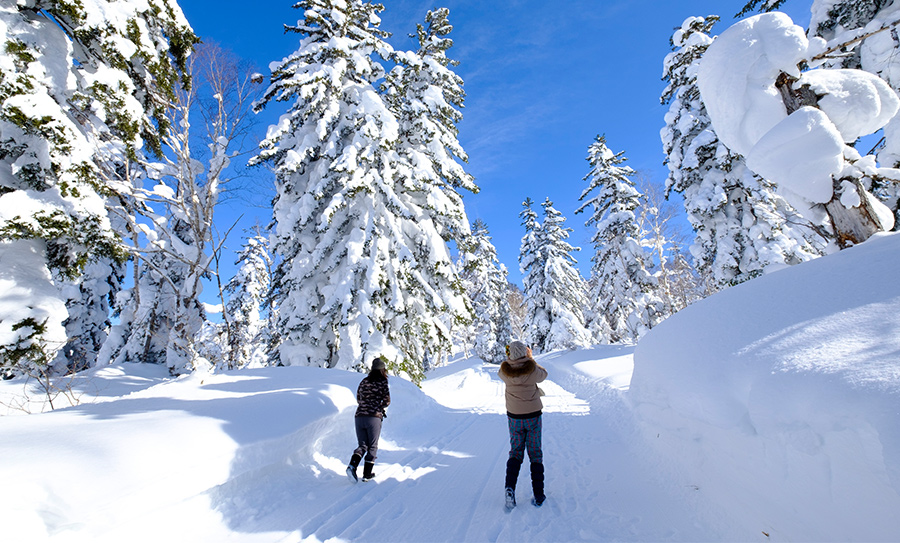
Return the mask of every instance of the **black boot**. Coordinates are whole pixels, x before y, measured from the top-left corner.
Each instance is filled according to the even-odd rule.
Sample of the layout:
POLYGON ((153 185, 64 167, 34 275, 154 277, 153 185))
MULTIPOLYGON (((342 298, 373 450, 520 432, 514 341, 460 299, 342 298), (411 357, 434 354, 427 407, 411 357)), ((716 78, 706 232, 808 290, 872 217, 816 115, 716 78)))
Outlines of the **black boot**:
POLYGON ((516 506, 515 495, 515 489, 522 461, 521 459, 509 458, 507 462, 507 467, 505 485, 505 501, 506 509, 510 510, 516 506))
POLYGON ((356 483, 358 481, 357 470, 359 464, 362 458, 360 454, 354 453, 346 469, 346 472, 348 477, 352 483, 356 483))
POLYGON ((366 482, 371 480, 376 476, 373 472, 374 466, 374 462, 365 462, 364 465, 363 481, 366 482))
POLYGON ((530 464, 531 472, 531 476, 534 499, 533 500, 533 505, 540 507, 543 503, 545 499, 544 488, 544 467, 542 463, 538 462, 533 462, 530 464))
POLYGON ((507 465, 505 487, 515 490, 518 476, 522 462, 522 460, 513 458, 508 458, 507 465))

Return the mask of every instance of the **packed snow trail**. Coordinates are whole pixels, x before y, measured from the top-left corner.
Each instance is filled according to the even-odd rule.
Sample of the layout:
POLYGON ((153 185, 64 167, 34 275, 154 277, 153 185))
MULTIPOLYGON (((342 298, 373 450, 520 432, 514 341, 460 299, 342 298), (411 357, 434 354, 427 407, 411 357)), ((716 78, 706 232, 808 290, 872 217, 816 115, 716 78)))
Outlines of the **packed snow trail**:
MULTIPOLYGON (((234 532, 265 533, 289 532, 284 541, 337 539, 351 541, 523 541, 676 540, 708 539, 710 535, 696 529, 677 489, 669 489, 644 465, 628 439, 635 435, 617 391, 597 377, 573 370, 570 358, 557 366, 552 355, 538 359, 550 370, 550 379, 541 386, 545 390, 544 441, 547 501, 541 509, 532 507, 528 464, 523 465, 516 494, 520 505, 508 515, 503 512, 503 483, 508 443, 502 384, 497 376, 498 367, 467 359, 436 371, 424 384, 424 391, 445 403, 439 406, 403 380, 392 379, 393 402, 384 425, 374 483, 350 484, 343 469, 355 443, 352 427, 352 404, 316 429, 310 458, 262 467, 257 472, 232 479, 212 493, 234 532), (264 512, 253 503, 276 506, 264 512), (648 503, 654 504, 652 518, 647 518, 648 503), (573 394, 566 386, 578 389, 583 395, 573 394)), ((621 347, 581 352, 585 365, 603 375, 606 354, 621 355, 621 347)), ((607 364, 613 374, 618 366, 613 362, 607 364)))
POLYGON ((392 403, 384 425, 374 482, 351 484, 343 471, 356 444, 353 421, 358 373, 302 367, 256 369, 171 379, 148 365, 125 364, 80 374, 73 387, 93 390, 79 406, 40 415, 0 417, 0 478, 7 488, 0 496, 0 522, 4 542, 227 541, 254 542, 393 541, 484 541, 711 540, 717 537, 694 524, 688 488, 670 488, 652 460, 641 454, 637 431, 621 395, 631 376, 631 348, 606 347, 537 357, 551 375, 540 387, 546 392, 543 441, 547 500, 541 509, 532 506, 528 463, 524 464, 518 482, 518 508, 504 512, 503 485, 508 448, 508 431, 498 366, 472 359, 458 361, 431 373, 421 390, 403 379, 391 378, 392 403))

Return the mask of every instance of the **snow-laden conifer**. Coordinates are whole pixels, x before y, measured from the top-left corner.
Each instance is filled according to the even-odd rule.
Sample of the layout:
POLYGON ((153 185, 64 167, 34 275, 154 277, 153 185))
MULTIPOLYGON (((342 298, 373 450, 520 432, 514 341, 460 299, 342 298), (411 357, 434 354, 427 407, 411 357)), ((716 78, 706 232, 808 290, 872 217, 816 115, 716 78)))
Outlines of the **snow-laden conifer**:
POLYGON ((820 37, 811 38, 783 12, 760 14, 738 22, 719 35, 705 51, 697 73, 697 85, 718 138, 730 149, 745 156, 748 168, 776 184, 780 194, 840 248, 846 248, 863 242, 877 232, 892 229, 895 223, 893 212, 870 193, 874 178, 895 179, 896 169, 878 167, 873 155, 864 155, 852 145, 860 139, 885 127, 900 108, 897 92, 876 75, 857 69, 805 68, 819 66, 841 46, 830 46, 820 37))
POLYGON ((469 229, 459 189, 477 193, 479 189, 462 165, 469 159, 457 138, 458 132, 457 123, 461 121, 464 98, 463 81, 452 69, 459 63, 447 57, 447 52, 454 43, 448 36, 453 27, 448 22, 449 9, 442 8, 427 12, 425 25, 417 25, 416 36, 420 47, 416 52, 395 52, 392 59, 399 63, 387 76, 383 87, 386 104, 397 117, 400 126, 397 150, 410 169, 406 192, 413 193, 419 192, 424 197, 419 204, 433 219, 442 236, 448 240, 467 235, 469 229))
MULTIPOLYGON (((80 333, 92 334, 105 325, 105 316, 84 305, 91 295, 63 295, 58 288, 69 282, 78 290, 97 281, 79 279, 88 261, 111 262, 124 257, 106 214, 103 195, 117 190, 110 178, 123 174, 125 162, 145 146, 158 151, 156 131, 161 122, 156 113, 167 103, 173 87, 178 84, 179 69, 195 39, 175 2, 141 1, 73 3, 35 0, 4 4, 0 9, 0 42, 4 48, 0 66, 0 254, 6 272, 4 293, 28 292, 27 300, 19 299, 18 308, 1 302, 0 363, 4 368, 17 367, 25 373, 45 372, 59 349, 80 333), (27 253, 37 275, 16 273, 7 260, 27 253), (70 304, 71 320, 63 303, 70 304), (52 273, 53 283, 44 282, 52 273)), ((108 266, 111 275, 98 281, 115 281, 115 266, 108 266)))
POLYGON ((584 309, 587 303, 584 290, 584 282, 575 267, 576 262, 571 253, 580 249, 571 246, 567 240, 572 229, 564 227, 565 219, 553 206, 548 197, 542 204, 544 223, 538 223, 536 213, 531 209, 532 201, 526 198, 521 215, 526 232, 523 238, 520 254, 520 267, 523 274, 524 293, 527 310, 525 339, 536 352, 541 352, 587 346, 592 339, 584 324, 584 309))
POLYGON ((594 289, 589 298, 593 305, 594 320, 588 325, 598 341, 613 343, 634 341, 666 316, 666 308, 657 294, 657 281, 647 270, 635 212, 639 205, 641 197, 632 179, 635 170, 625 165, 624 151, 615 154, 608 147, 604 136, 598 136, 589 148, 587 159, 591 168, 584 179, 588 184, 579 198, 582 204, 575 213, 589 210, 591 214, 585 224, 596 228, 592 240, 595 250, 592 260, 592 285, 594 289))
POLYGON ((767 269, 775 269, 814 258, 819 252, 812 242, 816 237, 809 228, 802 230, 800 226, 805 223, 783 198, 776 194, 773 185, 748 169, 743 158, 725 147, 716 136, 698 89, 696 79, 700 59, 712 40, 708 33, 719 17, 688 17, 672 37, 673 50, 664 61, 664 78, 668 83, 660 101, 669 104, 665 127, 660 131, 669 171, 666 190, 682 193, 689 221, 697 235, 691 250, 700 270, 710 274, 719 289, 762 275, 767 269))
POLYGON ((525 232, 520 245, 519 261, 520 271, 523 276, 523 297, 526 310, 523 326, 522 340, 534 349, 538 349, 544 342, 549 325, 540 302, 542 300, 541 291, 545 275, 544 260, 540 245, 540 234, 541 226, 537 219, 537 215, 532 208, 534 202, 529 198, 525 198, 520 216, 525 232))
MULTIPOLYGON (((860 69, 878 75, 896 91, 900 92, 900 42, 896 25, 900 20, 897 3, 892 0, 815 0, 811 7, 811 16, 808 35, 821 37, 827 40, 829 49, 838 48, 823 61, 828 68, 839 68, 860 69)), ((877 146, 877 158, 882 167, 900 168, 900 120, 895 116, 883 129, 882 137, 877 146)), ((895 213, 895 230, 900 222, 900 183, 880 176, 873 176, 871 180, 871 192, 895 213)), ((863 153, 868 152, 867 148, 858 150, 863 153)))
POLYGON ((227 345, 224 351, 226 368, 233 369, 248 366, 261 366, 266 364, 265 347, 264 342, 259 341, 261 333, 266 325, 266 319, 262 312, 268 294, 272 262, 267 249, 267 240, 260 236, 254 236, 247 240, 238 255, 235 263, 238 267, 236 274, 224 287, 228 300, 225 307, 225 319, 227 345))
POLYGON ((81 276, 74 280, 63 285, 61 291, 67 300, 67 318, 64 323, 68 340, 63 349, 58 352, 54 367, 74 372, 90 368, 96 364, 97 356, 107 339, 110 326, 110 317, 121 280, 122 267, 110 259, 98 259, 86 265, 81 276))
POLYGON ((585 326, 584 317, 584 309, 588 304, 585 289, 585 282, 576 268, 577 260, 570 254, 581 249, 568 243, 572 229, 565 226, 565 218, 553 205, 548 197, 542 204, 543 210, 543 220, 538 237, 544 265, 544 281, 541 287, 542 304, 549 325, 544 341, 540 348, 542 352, 588 346, 592 343, 592 338, 585 326))
POLYGON ((274 101, 291 101, 288 113, 270 130, 256 161, 271 161, 276 174, 275 227, 272 248, 279 263, 273 274, 282 343, 279 348, 280 363, 366 370, 375 356, 386 355, 391 371, 406 372, 413 380, 421 380, 423 360, 450 350, 450 331, 438 315, 447 314, 463 319, 469 312, 443 236, 450 233, 448 220, 464 218, 446 191, 433 184, 432 162, 413 163, 407 158, 414 146, 399 146, 401 127, 397 111, 388 106, 375 88, 385 71, 372 55, 389 58, 393 52, 378 27, 380 6, 353 0, 303 0, 296 5, 304 10, 304 19, 287 29, 303 35, 298 50, 278 64, 260 108, 274 101))
POLYGON ((468 329, 471 333, 475 354, 483 360, 488 362, 501 363, 506 357, 505 347, 514 339, 508 302, 507 270, 499 261, 486 224, 478 218, 473 224, 471 234, 463 242, 460 258, 460 275, 471 303, 474 317, 472 325, 468 329))

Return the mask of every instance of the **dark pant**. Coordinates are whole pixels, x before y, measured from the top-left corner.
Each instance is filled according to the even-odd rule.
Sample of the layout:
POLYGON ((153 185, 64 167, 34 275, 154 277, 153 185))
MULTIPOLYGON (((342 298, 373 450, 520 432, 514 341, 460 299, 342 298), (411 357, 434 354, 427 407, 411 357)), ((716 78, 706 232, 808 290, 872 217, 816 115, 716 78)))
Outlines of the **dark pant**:
POLYGON ((358 446, 354 453, 360 456, 365 455, 365 462, 374 462, 377 452, 379 439, 382 426, 382 419, 377 417, 360 416, 355 418, 355 425, 358 442, 358 446))
POLYGON ((536 417, 527 419, 516 419, 508 416, 508 420, 510 439, 510 450, 509 457, 517 460, 522 463, 526 449, 531 463, 542 463, 542 418, 540 415, 536 417))

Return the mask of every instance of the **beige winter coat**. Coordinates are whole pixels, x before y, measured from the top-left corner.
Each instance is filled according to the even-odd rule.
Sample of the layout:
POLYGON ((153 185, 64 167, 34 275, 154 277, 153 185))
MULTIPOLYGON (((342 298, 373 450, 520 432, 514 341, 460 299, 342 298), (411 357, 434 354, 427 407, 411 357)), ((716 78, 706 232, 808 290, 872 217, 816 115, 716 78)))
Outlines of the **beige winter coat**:
POLYGON ((548 374, 546 370, 529 357, 515 360, 507 360, 502 363, 499 372, 499 377, 506 385, 505 399, 507 411, 512 414, 517 415, 531 414, 539 411, 543 408, 540 396, 540 391, 536 384, 545 380, 548 374))

